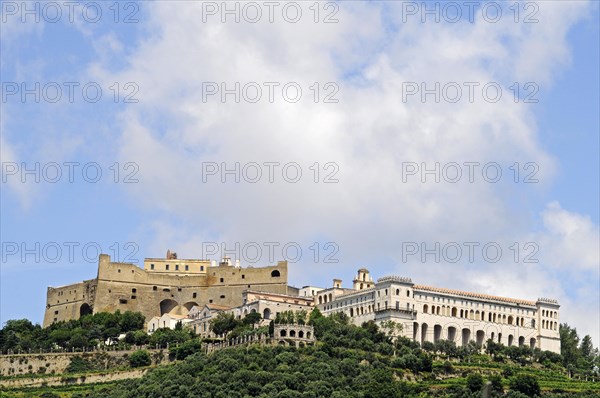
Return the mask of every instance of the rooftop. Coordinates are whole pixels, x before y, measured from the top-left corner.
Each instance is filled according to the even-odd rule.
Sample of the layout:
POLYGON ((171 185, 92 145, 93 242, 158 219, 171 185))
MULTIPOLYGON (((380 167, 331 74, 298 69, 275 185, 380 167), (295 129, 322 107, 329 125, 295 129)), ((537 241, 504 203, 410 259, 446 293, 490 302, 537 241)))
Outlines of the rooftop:
POLYGON ((515 304, 519 304, 531 306, 536 306, 536 303, 533 301, 518 299, 504 297, 485 294, 479 293, 468 292, 464 291, 442 288, 435 287, 423 285, 414 285, 413 288, 417 290, 422 290, 455 295, 468 297, 473 298, 478 298, 486 300, 493 300, 511 303, 515 304))

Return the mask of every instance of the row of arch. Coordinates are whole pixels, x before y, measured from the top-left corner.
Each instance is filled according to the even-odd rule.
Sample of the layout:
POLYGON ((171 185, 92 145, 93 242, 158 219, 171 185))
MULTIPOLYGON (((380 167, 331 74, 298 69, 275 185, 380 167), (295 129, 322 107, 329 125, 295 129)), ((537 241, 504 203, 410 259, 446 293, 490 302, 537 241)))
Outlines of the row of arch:
POLYGON ((558 318, 558 314, 557 311, 542 310, 542 317, 558 318))
POLYGON ((414 321, 413 326, 413 339, 421 344, 427 341, 434 343, 444 339, 451 340, 466 346, 472 340, 482 346, 488 339, 511 346, 518 344, 518 346, 523 346, 527 343, 531 349, 536 348, 536 338, 530 338, 528 342, 524 336, 519 336, 515 343, 515 336, 510 333, 504 342, 502 333, 491 332, 488 336, 483 330, 477 330, 473 337, 471 329, 465 328, 461 328, 459 337, 459 330, 453 326, 449 326, 444 336, 442 326, 438 324, 434 325, 432 333, 428 324, 424 323, 420 324, 414 321))
POLYGON ((333 301, 333 298, 332 293, 327 294, 323 295, 322 295, 318 297, 319 304, 324 304, 333 301))
POLYGON ((191 308, 199 305, 195 302, 187 302, 181 307, 178 302, 172 299, 165 299, 160 302, 160 312, 161 316, 166 313, 170 313, 175 314, 184 315, 191 310, 191 308))
POLYGON ((541 324, 543 329, 553 330, 557 330, 558 329, 558 325, 557 322, 553 321, 542 320, 541 324))
MULTIPOLYGON (((514 317, 510 315, 488 312, 486 317, 486 312, 477 310, 466 310, 460 309, 460 312, 457 307, 437 306, 431 306, 431 311, 426 303, 423 307, 423 313, 427 314, 428 313, 435 315, 450 316, 466 319, 486 321, 503 324, 514 325, 524 327, 525 325, 525 317, 514 317)), ((535 320, 531 320, 531 327, 535 327, 535 320)))
POLYGON ((289 330, 289 333, 286 329, 282 329, 279 333, 279 337, 285 338, 288 337, 293 338, 297 338, 295 337, 302 339, 307 338, 305 339, 310 339, 312 338, 312 334, 309 330, 305 333, 302 329, 297 332, 293 329, 289 330))

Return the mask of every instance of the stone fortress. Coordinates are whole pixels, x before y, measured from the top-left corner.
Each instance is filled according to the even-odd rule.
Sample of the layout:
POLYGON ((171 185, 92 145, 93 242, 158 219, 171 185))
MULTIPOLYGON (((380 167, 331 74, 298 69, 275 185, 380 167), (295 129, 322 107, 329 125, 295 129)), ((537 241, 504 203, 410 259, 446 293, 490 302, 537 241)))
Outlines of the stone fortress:
POLYGON ((165 259, 145 258, 143 269, 132 263, 110 262, 110 256, 102 253, 99 258, 97 278, 65 286, 48 288, 43 327, 47 326, 54 322, 76 319, 86 314, 99 312, 130 311, 140 311, 149 320, 154 316, 166 313, 186 315, 192 307, 213 304, 229 307, 233 307, 242 303, 242 293, 249 289, 284 294, 297 294, 298 290, 287 286, 287 262, 280 262, 276 265, 257 268, 241 268, 239 264, 233 265, 227 256, 217 265, 209 260, 187 259, 178 259, 176 254, 168 251, 165 259))
POLYGON ((122 311, 139 311, 146 317, 149 333, 159 327, 173 327, 180 320, 200 335, 215 337, 210 330, 210 320, 223 310, 241 318, 250 312, 260 312, 264 324, 275 318, 277 313, 287 311, 312 310, 315 306, 325 315, 343 311, 356 326, 368 321, 375 321, 378 325, 389 320, 403 325, 401 335, 421 343, 448 339, 460 346, 472 341, 483 345, 489 338, 508 346, 517 345, 560 353, 559 320, 559 304, 554 300, 541 298, 536 301, 523 300, 414 284, 409 277, 386 276, 374 281, 366 268, 359 269, 354 279, 352 288, 343 288, 341 279, 334 279, 331 289, 308 286, 299 289, 288 285, 287 262, 283 261, 271 266, 261 267, 242 267, 225 256, 218 264, 209 260, 177 259, 177 255, 169 251, 164 259, 150 258, 144 259, 144 270, 131 263, 111 262, 108 255, 100 254, 97 278, 57 288, 48 287, 44 327, 54 322, 75 319, 88 313, 122 311))

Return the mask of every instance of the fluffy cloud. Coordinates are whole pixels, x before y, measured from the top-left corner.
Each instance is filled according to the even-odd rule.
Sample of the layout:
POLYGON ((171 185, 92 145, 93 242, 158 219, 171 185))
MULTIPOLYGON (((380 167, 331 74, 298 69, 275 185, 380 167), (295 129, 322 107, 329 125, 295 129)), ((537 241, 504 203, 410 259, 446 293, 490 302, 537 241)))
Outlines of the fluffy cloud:
MULTIPOLYGON (((345 274, 351 274, 357 264, 384 258, 399 262, 403 241, 479 242, 498 241, 507 249, 513 241, 535 241, 553 248, 539 255, 553 268, 575 267, 587 272, 597 265, 597 253, 590 249, 598 236, 597 227, 588 220, 551 204, 542 214, 546 230, 533 236, 527 206, 514 206, 514 196, 529 198, 552 179, 557 160, 543 150, 531 108, 521 102, 515 103, 510 84, 534 81, 541 87, 549 86, 555 73, 569 61, 566 32, 586 14, 588 2, 539 2, 538 24, 516 24, 510 17, 492 24, 479 17, 473 24, 421 23, 415 18, 403 23, 401 4, 340 3, 339 24, 316 24, 306 17, 300 22, 221 23, 216 17, 202 23, 202 3, 183 3, 176 7, 159 2, 145 4, 143 29, 149 33, 125 59, 127 66, 115 73, 104 52, 101 61, 89 68, 90 77, 106 81, 134 81, 140 86, 139 103, 129 106, 121 115, 114 142, 122 161, 136 161, 140 166, 141 183, 133 187, 134 198, 147 209, 160 210, 165 216, 156 222, 158 244, 170 244, 175 222, 188 258, 200 255, 193 249, 206 239, 233 242, 301 242, 305 250, 314 239, 337 242, 345 274), (222 183, 219 175, 202 178, 207 162, 226 163, 229 168, 249 162, 298 162, 304 175, 299 183, 285 182, 278 168, 274 183, 267 183, 265 173, 259 182, 222 183), (486 182, 479 167, 471 184, 465 174, 459 183, 421 181, 421 175, 403 176, 405 162, 434 163, 499 162, 504 174, 499 183, 486 182), (273 104, 264 99, 258 103, 234 102, 231 94, 223 104, 217 96, 202 98, 206 82, 225 82, 228 88, 249 82, 280 82, 273 104), (456 81, 466 94, 465 82, 479 82, 474 102, 435 103, 430 95, 424 104, 418 95, 406 99, 402 93, 410 82, 432 86, 456 81), (509 165, 535 163, 540 184, 515 184, 509 165), (314 103, 310 87, 320 81, 320 100, 326 93, 323 83, 336 82, 338 103, 314 103), (303 89, 303 98, 297 104, 283 101, 278 89, 287 82, 297 82, 303 89), (489 81, 502 83, 503 96, 496 104, 482 100, 481 87, 489 81), (339 183, 313 183, 315 161, 320 165, 319 179, 334 169, 339 183), (333 162, 340 168, 323 169, 326 162, 333 162)), ((570 294, 560 282, 559 272, 535 264, 526 269, 505 259, 496 265, 459 263, 440 272, 440 265, 418 262, 383 268, 449 287, 477 289, 518 296, 557 292, 568 306, 570 294)), ((328 279, 321 266, 304 258, 291 273, 303 283, 314 277, 328 279)))

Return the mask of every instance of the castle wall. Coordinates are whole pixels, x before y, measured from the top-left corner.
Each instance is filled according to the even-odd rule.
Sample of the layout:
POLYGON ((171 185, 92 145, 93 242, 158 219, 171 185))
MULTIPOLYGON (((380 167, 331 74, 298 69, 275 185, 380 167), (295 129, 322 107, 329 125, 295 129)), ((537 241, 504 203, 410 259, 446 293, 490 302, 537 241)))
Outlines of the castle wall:
POLYGON ((185 315, 193 305, 217 304, 232 307, 242 305, 242 292, 249 289, 284 294, 288 293, 287 281, 288 275, 287 262, 283 261, 274 266, 255 268, 238 268, 227 266, 209 267, 204 274, 148 272, 133 264, 112 262, 108 255, 102 254, 99 259, 98 274, 96 279, 59 288, 48 288, 47 306, 44 322, 45 327, 57 320, 79 319, 82 304, 89 304, 93 312, 138 311, 145 315, 147 321, 166 312, 185 315), (93 294, 87 285, 94 285, 93 294), (67 303, 65 294, 71 299, 67 303), (58 293, 75 291, 76 293, 58 293))
POLYGON ((43 325, 45 327, 54 322, 61 321, 66 321, 72 319, 77 319, 83 314, 90 312, 94 298, 97 280, 93 279, 59 287, 48 287, 47 292, 47 299, 43 325))

